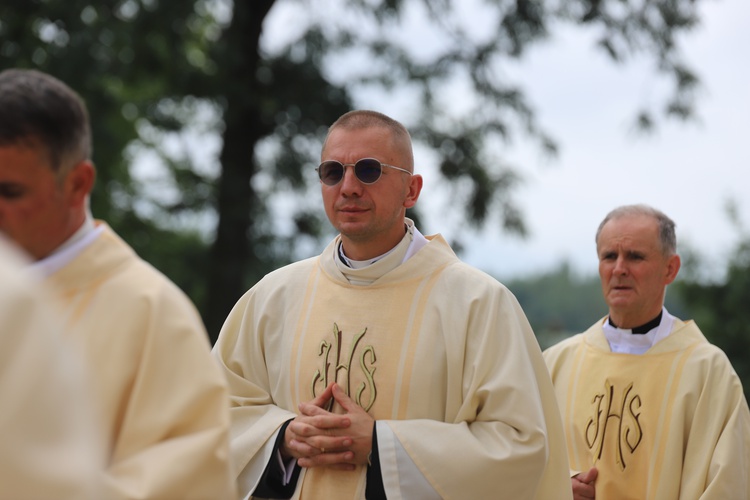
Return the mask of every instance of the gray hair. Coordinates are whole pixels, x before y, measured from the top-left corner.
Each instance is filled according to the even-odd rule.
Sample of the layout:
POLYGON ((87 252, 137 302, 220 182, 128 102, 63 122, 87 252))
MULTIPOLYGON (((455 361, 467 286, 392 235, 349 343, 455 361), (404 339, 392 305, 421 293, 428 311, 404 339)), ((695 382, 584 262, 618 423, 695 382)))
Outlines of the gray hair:
POLYGON ((611 220, 629 216, 646 216, 654 218, 658 225, 658 231, 662 252, 666 256, 670 256, 676 254, 676 234, 675 229, 676 225, 674 221, 661 211, 646 204, 632 204, 618 207, 609 212, 600 224, 596 232, 595 241, 598 244, 600 234, 604 226, 611 220))

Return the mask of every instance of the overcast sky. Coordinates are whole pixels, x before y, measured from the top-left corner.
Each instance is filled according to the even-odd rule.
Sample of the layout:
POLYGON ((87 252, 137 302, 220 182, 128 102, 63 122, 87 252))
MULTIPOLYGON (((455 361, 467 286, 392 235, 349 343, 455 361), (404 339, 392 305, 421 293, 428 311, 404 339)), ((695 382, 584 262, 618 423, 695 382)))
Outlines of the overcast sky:
MULTIPOLYGON (((522 84, 540 125, 557 140, 561 154, 554 160, 545 159, 534 144, 521 142, 498 145, 503 160, 519 166, 525 182, 513 194, 525 217, 530 234, 526 240, 503 234, 492 225, 465 241, 462 259, 502 279, 549 271, 565 261, 582 274, 596 274, 597 263, 593 238, 597 225, 610 209, 623 204, 648 203, 664 211, 677 222, 678 250, 687 244, 705 257, 715 271, 724 269, 725 261, 738 239, 724 209, 728 199, 736 201, 743 222, 750 227, 750 149, 745 145, 750 131, 750 68, 746 51, 750 46, 750 0, 702 0, 701 24, 680 40, 682 53, 703 80, 698 102, 698 120, 688 123, 673 121, 662 123, 656 132, 647 136, 636 134, 632 128, 636 111, 645 104, 662 105, 668 85, 656 75, 653 62, 648 57, 617 66, 594 47, 593 34, 575 26, 556 30, 547 41, 532 48, 510 75, 522 84)), ((460 222, 444 198, 431 154, 416 149, 416 166, 426 179, 419 205, 426 216, 424 233, 442 232, 450 240, 457 236, 460 222)), ((293 35, 294 28, 306 26, 304 16, 293 4, 278 3, 264 27, 266 48, 271 48, 293 35)), ((385 112, 408 125, 414 99, 401 99, 395 94, 357 94, 356 106, 385 112)), ((441 42, 416 27, 388 36, 411 36, 410 46, 427 50, 441 42)), ((458 15, 468 20, 472 29, 481 30, 483 17, 475 12, 478 0, 461 0, 458 15)), ((363 71, 370 62, 353 59, 332 68, 332 75, 345 79, 347 71, 363 71)), ((461 100, 459 91, 454 99, 446 99, 445 106, 455 105, 461 100)), ((424 16, 410 13, 417 24, 424 16)))
POLYGON ((593 238, 596 227, 610 209, 622 204, 646 202, 666 212, 677 223, 678 243, 688 243, 720 269, 738 238, 724 211, 727 199, 735 199, 745 225, 750 227, 750 168, 750 68, 746 51, 750 46, 750 3, 746 0, 704 1, 702 23, 683 41, 683 53, 702 78, 703 86, 698 104, 699 122, 669 122, 648 138, 633 134, 631 127, 634 111, 655 92, 658 82, 648 64, 615 66, 592 48, 590 41, 578 31, 563 32, 532 52, 523 65, 523 77, 542 124, 558 141, 562 149, 557 160, 545 161, 531 145, 518 147, 509 152, 514 161, 524 164, 525 185, 515 195, 526 217, 531 234, 526 241, 487 230, 478 235, 463 259, 503 279, 547 270, 566 260, 582 273, 596 273, 597 266, 593 238))

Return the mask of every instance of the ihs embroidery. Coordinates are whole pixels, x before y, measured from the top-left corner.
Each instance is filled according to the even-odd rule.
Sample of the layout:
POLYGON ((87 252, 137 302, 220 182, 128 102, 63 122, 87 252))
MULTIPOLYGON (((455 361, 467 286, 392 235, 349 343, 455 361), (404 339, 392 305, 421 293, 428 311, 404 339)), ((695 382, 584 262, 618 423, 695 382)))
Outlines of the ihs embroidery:
POLYGON ((333 328, 333 343, 326 340, 321 341, 317 355, 323 359, 323 370, 316 370, 312 380, 311 389, 314 398, 317 391, 322 391, 328 386, 329 382, 336 381, 354 401, 366 411, 370 410, 376 399, 376 389, 374 378, 376 357, 373 345, 367 345, 360 348, 359 344, 367 332, 367 327, 352 338, 347 356, 342 360, 342 341, 343 333, 335 322, 333 328), (358 367, 364 379, 356 388, 356 392, 352 393, 351 386, 354 371, 358 367), (368 388, 369 399, 363 404, 362 396, 368 388), (331 360, 332 351, 335 359, 331 360), (331 365, 334 367, 331 374, 331 365))
POLYGON ((614 387, 606 381, 605 392, 595 395, 592 401, 594 408, 594 417, 590 418, 585 429, 585 436, 586 442, 590 449, 594 449, 597 461, 601 458, 605 450, 605 439, 608 431, 617 433, 615 440, 617 450, 612 450, 615 454, 616 462, 623 472, 627 466, 626 451, 631 457, 641 442, 643 435, 640 419, 641 399, 639 395, 633 393, 633 383, 629 384, 623 392, 618 408, 613 409, 614 403, 614 387))

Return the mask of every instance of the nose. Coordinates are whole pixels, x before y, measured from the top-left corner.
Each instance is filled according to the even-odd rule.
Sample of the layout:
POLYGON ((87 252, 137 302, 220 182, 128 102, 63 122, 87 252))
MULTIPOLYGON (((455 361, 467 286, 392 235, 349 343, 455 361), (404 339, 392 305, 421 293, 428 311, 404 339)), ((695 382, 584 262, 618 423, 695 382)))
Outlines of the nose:
POLYGON ((361 195, 363 188, 363 184, 356 176, 353 166, 345 166, 344 173, 341 183, 340 190, 342 195, 347 196, 357 196, 361 195))
POLYGON ((627 273, 627 268, 625 259, 623 256, 619 256, 615 261, 615 265, 613 270, 614 274, 621 275, 626 275, 627 273))

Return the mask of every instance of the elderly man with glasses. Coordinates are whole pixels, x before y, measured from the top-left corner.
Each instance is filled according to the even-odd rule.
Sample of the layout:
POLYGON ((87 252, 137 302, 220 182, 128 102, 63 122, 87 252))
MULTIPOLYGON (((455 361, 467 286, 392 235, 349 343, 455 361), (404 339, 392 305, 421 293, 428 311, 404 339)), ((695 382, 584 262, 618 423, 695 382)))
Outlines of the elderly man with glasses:
POLYGON ((242 498, 367 499, 399 498, 562 499, 571 497, 563 432, 553 389, 533 332, 514 296, 495 279, 459 261, 441 235, 423 236, 404 213, 416 204, 422 188, 422 176, 415 174, 411 140, 405 127, 388 117, 373 111, 351 111, 330 126, 318 171, 326 215, 339 234, 319 256, 286 266, 266 276, 240 299, 225 323, 214 350, 231 386, 232 454, 242 498))

